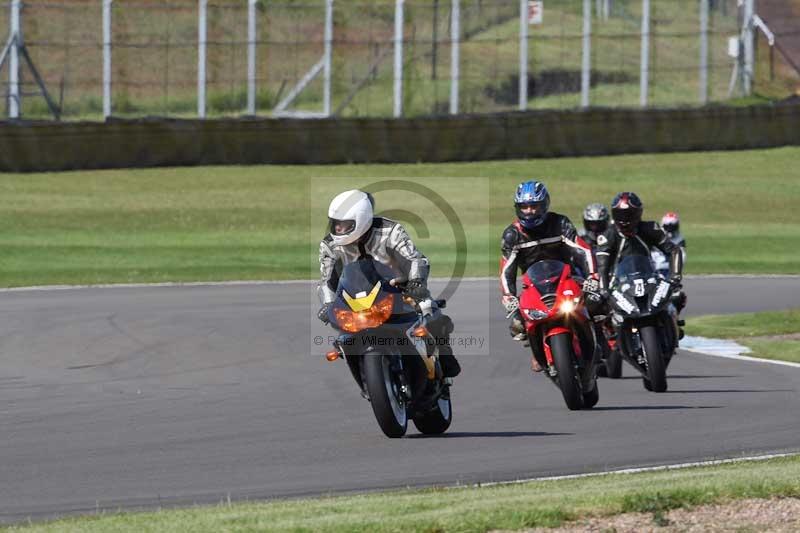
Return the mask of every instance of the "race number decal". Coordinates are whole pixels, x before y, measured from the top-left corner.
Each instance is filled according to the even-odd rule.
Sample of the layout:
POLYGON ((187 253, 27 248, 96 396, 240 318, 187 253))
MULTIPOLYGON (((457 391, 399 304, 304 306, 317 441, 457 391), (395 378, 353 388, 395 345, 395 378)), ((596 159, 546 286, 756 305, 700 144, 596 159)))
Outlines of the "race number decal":
POLYGON ((642 279, 635 279, 634 282, 634 293, 636 297, 640 297, 645 295, 645 289, 644 280, 642 279))

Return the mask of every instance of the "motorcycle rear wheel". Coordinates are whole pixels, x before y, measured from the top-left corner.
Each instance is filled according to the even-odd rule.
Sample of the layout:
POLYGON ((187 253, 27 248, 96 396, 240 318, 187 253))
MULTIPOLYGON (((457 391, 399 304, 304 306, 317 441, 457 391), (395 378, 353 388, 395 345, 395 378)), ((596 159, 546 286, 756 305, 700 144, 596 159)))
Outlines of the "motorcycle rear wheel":
POLYGON ((391 358, 385 354, 371 353, 364 356, 362 360, 365 384, 376 420, 386 436, 392 438, 398 438, 405 435, 408 423, 407 408, 400 396, 399 384, 391 369, 391 358))
POLYGON ((452 421, 452 407, 450 398, 439 398, 436 407, 430 411, 416 416, 413 420, 414 424, 421 433, 428 435, 442 434, 448 429, 452 421))
POLYGON ((568 333, 560 333, 549 338, 551 352, 557 373, 557 378, 558 384, 566 404, 570 410, 580 410, 583 406, 583 396, 580 381, 578 377, 572 345, 572 336, 568 333))

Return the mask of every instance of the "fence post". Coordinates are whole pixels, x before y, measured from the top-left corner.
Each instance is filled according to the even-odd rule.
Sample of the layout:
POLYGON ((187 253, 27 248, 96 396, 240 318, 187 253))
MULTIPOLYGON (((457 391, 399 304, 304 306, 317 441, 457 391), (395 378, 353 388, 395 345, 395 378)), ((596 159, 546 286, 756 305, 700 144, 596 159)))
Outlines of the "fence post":
POLYGON ((452 0, 451 21, 451 74, 450 97, 450 114, 457 114, 459 106, 459 89, 460 67, 460 52, 459 48, 460 44, 460 0, 452 0))
POLYGON ((326 117, 331 116, 331 65, 333 33, 333 12, 334 0, 326 0, 325 7, 326 7, 325 18, 324 43, 324 57, 323 76, 324 80, 323 95, 323 110, 326 117))
POLYGON ((112 97, 111 93, 112 73, 112 59, 111 55, 112 39, 112 8, 113 0, 103 0, 102 8, 103 26, 103 111, 104 119, 108 119, 112 113, 112 97))
POLYGON ((247 113, 250 115, 256 115, 256 47, 257 37, 256 14, 256 6, 257 0, 248 0, 248 49, 247 60, 248 82, 247 105, 247 113))
POLYGON ((641 43, 640 87, 640 105, 645 108, 648 104, 649 70, 649 50, 650 28, 650 0, 642 0, 641 43))
POLYGON ((205 118, 206 114, 206 55, 207 33, 207 4, 208 0, 198 0, 199 4, 198 27, 198 66, 197 89, 197 112, 199 118, 205 118))
POLYGON ((403 103, 402 99, 403 93, 403 50, 404 0, 396 0, 395 7, 394 57, 394 118, 402 116, 403 112, 403 103))
POLYGON ((709 0, 700 0, 700 46, 699 97, 700 103, 704 105, 708 103, 709 92, 708 89, 708 42, 709 20, 709 9, 710 5, 709 0))
POLYGON ((19 48, 22 38, 21 31, 20 16, 21 4, 20 0, 12 0, 11 4, 10 23, 10 36, 14 39, 9 51, 9 87, 8 92, 9 114, 9 118, 14 119, 19 118, 21 110, 21 104, 19 86, 19 48))
POLYGON ((519 110, 526 110, 528 103, 528 96, 527 92, 528 86, 528 0, 520 0, 520 10, 519 55, 519 110))
POLYGON ((583 11, 583 40, 582 63, 581 90, 581 107, 585 108, 589 106, 589 95, 591 79, 591 42, 592 20, 592 9, 591 0, 584 0, 583 11))
POLYGON ((744 92, 746 96, 751 95, 754 75, 754 41, 755 35, 753 30, 754 26, 753 22, 754 10, 754 0, 744 0, 744 6, 743 21, 744 27, 743 31, 744 41, 744 74, 743 78, 744 84, 744 92))

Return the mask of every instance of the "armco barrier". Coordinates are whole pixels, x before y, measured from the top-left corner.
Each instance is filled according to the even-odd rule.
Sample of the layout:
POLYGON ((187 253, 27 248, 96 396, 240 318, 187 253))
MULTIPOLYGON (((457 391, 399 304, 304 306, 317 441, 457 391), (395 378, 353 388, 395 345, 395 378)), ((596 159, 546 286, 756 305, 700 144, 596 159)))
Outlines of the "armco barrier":
POLYGON ((725 150, 800 145, 800 104, 733 108, 723 107, 670 110, 637 110, 599 109, 573 112, 551 111, 413 119, 324 119, 316 120, 254 119, 182 120, 158 119, 73 123, 32 122, 0 123, 0 171, 26 172, 86 169, 192 165, 382 163, 438 162, 700 150, 725 150))

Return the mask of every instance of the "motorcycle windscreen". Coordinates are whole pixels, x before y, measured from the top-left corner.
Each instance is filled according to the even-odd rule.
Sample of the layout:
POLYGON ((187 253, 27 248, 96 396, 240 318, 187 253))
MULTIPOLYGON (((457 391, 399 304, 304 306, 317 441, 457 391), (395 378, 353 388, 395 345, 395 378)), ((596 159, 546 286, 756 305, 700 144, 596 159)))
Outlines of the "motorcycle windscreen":
POLYGON ((624 283, 636 278, 648 278, 654 276, 654 270, 649 256, 641 255, 632 255, 622 258, 617 267, 615 273, 615 278, 618 283, 624 283))
POLYGON ((553 260, 544 260, 533 264, 526 272, 527 275, 540 295, 555 294, 565 265, 561 261, 553 260))
POLYGON ((340 295, 342 290, 346 291, 350 296, 355 297, 361 293, 370 293, 378 282, 383 286, 388 285, 388 281, 394 277, 394 272, 388 267, 371 259, 361 259, 345 266, 340 276, 337 291, 340 295))

